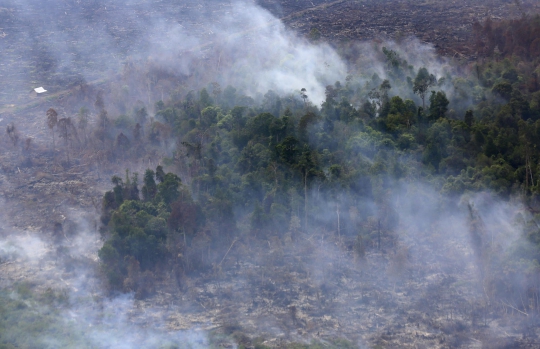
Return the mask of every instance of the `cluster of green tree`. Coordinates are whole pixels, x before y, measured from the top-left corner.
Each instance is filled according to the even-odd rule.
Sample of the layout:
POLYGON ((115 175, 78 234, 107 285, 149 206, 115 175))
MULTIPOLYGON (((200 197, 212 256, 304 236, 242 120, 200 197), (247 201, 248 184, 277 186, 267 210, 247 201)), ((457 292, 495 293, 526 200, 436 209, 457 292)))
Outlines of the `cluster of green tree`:
POLYGON ((139 297, 144 297, 154 291, 154 270, 161 269, 171 261, 181 256, 178 242, 170 232, 183 233, 183 245, 186 245, 187 235, 192 236, 204 221, 204 217, 198 205, 194 203, 188 190, 183 186, 179 177, 172 173, 165 173, 159 165, 155 171, 149 170, 145 171, 141 194, 138 187, 138 173, 131 175, 126 171, 125 181, 115 175, 112 179, 114 186, 113 190, 106 192, 103 199, 101 220, 104 225, 102 230, 109 238, 99 252, 99 256, 103 262, 104 272, 111 288, 115 290, 133 291, 139 297))
MULTIPOLYGON (((183 179, 183 185, 176 176, 170 181, 178 184, 180 194, 166 198, 164 182, 157 176, 156 195, 145 194, 153 187, 151 171, 146 173, 142 200, 138 199, 137 178, 114 179, 115 189, 104 197, 104 230, 109 238, 100 253, 112 289, 146 292, 138 280, 151 280, 164 265, 172 266, 179 274, 217 266, 225 252, 213 253, 212 245, 226 250, 238 235, 260 237, 278 233, 293 241, 299 232, 313 227, 355 239, 354 248, 360 256, 368 245, 379 247, 392 237, 392 232, 398 225, 398 216, 390 198, 403 181, 427 181, 447 197, 485 190, 493 191, 504 198, 519 194, 535 210, 540 192, 540 94, 530 89, 525 73, 530 65, 519 58, 487 59, 470 67, 465 74, 451 73, 437 77, 425 67, 416 69, 395 51, 383 47, 380 53, 387 80, 376 75, 351 74, 346 80, 326 87, 324 101, 320 107, 312 105, 305 88, 294 95, 281 96, 270 90, 259 101, 241 94, 231 85, 223 89, 217 83, 155 105, 156 112, 139 141, 142 147, 175 148, 174 152, 162 162, 183 179)), ((530 241, 538 242, 539 230, 531 223, 530 241)), ((540 262, 540 246, 529 257, 540 262)))

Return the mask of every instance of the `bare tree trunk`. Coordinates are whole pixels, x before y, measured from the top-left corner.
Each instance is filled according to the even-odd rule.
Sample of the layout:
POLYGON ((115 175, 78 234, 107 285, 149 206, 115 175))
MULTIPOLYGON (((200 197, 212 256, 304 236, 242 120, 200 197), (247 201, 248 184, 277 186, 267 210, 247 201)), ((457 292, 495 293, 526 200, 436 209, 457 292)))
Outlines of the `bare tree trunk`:
POLYGON ((68 162, 68 166, 70 162, 69 151, 69 145, 67 141, 65 146, 66 148, 67 164, 68 162))
POLYGON ((336 207, 337 221, 337 228, 338 236, 340 239, 341 234, 340 233, 340 210, 339 203, 336 203, 336 207))
POLYGON ((274 172, 275 182, 275 187, 277 191, 278 185, 278 178, 277 171, 278 167, 277 169, 277 164, 273 163, 272 166, 274 172))
POLYGON ((381 244, 381 229, 380 218, 378 221, 378 250, 380 250, 381 244))
POLYGON ((528 162, 529 158, 527 153, 525 160, 526 164, 525 165, 526 174, 525 172, 525 186, 526 190, 528 189, 529 185, 528 181, 529 175, 529 167, 528 162))
POLYGON ((305 210, 304 215, 305 213, 305 229, 307 233, 307 227, 308 223, 307 216, 308 216, 307 211, 308 204, 307 193, 307 171, 305 171, 304 178, 304 194, 305 198, 304 202, 305 210))

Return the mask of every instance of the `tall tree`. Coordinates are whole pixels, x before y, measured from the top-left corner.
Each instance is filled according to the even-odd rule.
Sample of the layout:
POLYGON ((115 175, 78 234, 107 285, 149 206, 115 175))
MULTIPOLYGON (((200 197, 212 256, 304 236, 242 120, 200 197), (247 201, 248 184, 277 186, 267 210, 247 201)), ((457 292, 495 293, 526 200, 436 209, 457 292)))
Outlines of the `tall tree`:
POLYGON ((168 205, 177 200, 180 195, 179 189, 181 185, 181 181, 179 177, 172 173, 167 173, 157 187, 157 195, 161 201, 168 205))
POLYGON ((422 100, 422 107, 425 111, 425 97, 428 91, 431 86, 435 85, 437 80, 433 74, 429 74, 428 70, 425 68, 421 68, 418 72, 413 84, 413 92, 418 95, 419 95, 422 100))
POLYGON ((78 127, 81 131, 83 133, 84 137, 85 145, 87 142, 87 136, 86 131, 88 124, 89 114, 89 110, 85 107, 81 107, 78 114, 78 127))
POLYGON ((173 230, 179 230, 182 232, 184 239, 184 246, 187 246, 186 236, 194 236, 197 226, 197 208, 195 204, 190 200, 177 200, 171 204, 171 213, 168 219, 168 223, 169 227, 173 230))
POLYGON ((129 139, 121 132, 119 133, 116 139, 116 145, 117 147, 120 151, 122 155, 123 159, 125 159, 125 154, 128 149, 129 149, 130 143, 129 139))
POLYGON ((58 120, 57 126, 59 131, 59 136, 64 139, 64 141, 66 152, 66 154, 68 165, 70 161, 69 154, 69 148, 73 140, 77 138, 77 134, 75 126, 74 126, 70 117, 65 117, 67 118, 62 118, 58 120))
POLYGON ((12 142, 14 146, 17 145, 19 139, 19 135, 14 123, 9 123, 6 128, 6 132, 8 136, 12 142))
POLYGON ((143 200, 146 201, 152 201, 154 198, 157 192, 157 186, 154 178, 155 174, 151 169, 147 169, 145 172, 143 180, 144 183, 142 189, 143 200))
POLYGON ((105 108, 105 106, 103 98, 103 92, 101 89, 97 94, 95 103, 94 104, 95 107, 100 114, 105 108))
POLYGON ((433 120, 436 120, 440 118, 444 117, 448 109, 449 101, 446 96, 446 94, 442 91, 437 92, 433 91, 430 97, 430 108, 429 106, 430 113, 429 117, 433 120))
POLYGON ((474 115, 472 110, 467 110, 465 115, 464 120, 465 123, 469 128, 472 127, 472 126, 474 122, 474 115))
POLYGON ((300 91, 300 95, 304 102, 304 106, 307 107, 307 98, 308 100, 307 90, 304 88, 303 87, 300 91))
POLYGON ((136 143, 140 143, 142 134, 142 128, 140 124, 138 123, 134 126, 133 131, 133 138, 135 142, 136 143))
POLYGON ((343 168, 339 165, 335 164, 330 166, 327 177, 330 185, 333 198, 335 200, 336 206, 337 230, 338 236, 341 236, 341 232, 340 209, 340 197, 339 199, 340 194, 343 190, 343 168))
POLYGON ((158 167, 157 165, 155 176, 156 178, 160 183, 164 181, 165 175, 165 173, 162 166, 160 164, 158 167))
POLYGON ((57 124, 58 121, 57 116, 58 115, 55 109, 51 108, 49 108, 46 113, 47 119, 47 125, 51 131, 52 132, 53 142, 53 151, 54 153, 55 145, 54 128, 57 124))
POLYGON ((385 79, 381 84, 379 87, 380 93, 381 105, 380 112, 380 116, 384 117, 387 116, 390 109, 390 105, 389 90, 391 89, 391 85, 389 81, 385 79))
POLYGON ((317 169, 317 164, 313 153, 310 148, 306 145, 304 145, 304 148, 300 156, 296 167, 300 172, 302 176, 302 180, 304 189, 304 219, 305 229, 307 229, 308 221, 308 195, 307 191, 308 187, 308 184, 311 180, 313 178, 319 174, 319 172, 317 169))
POLYGON ((206 88, 203 88, 200 92, 199 104, 200 104, 201 109, 203 109, 207 107, 212 105, 213 102, 206 88))
POLYGON ((212 82, 212 93, 217 104, 220 100, 220 97, 222 92, 220 84, 217 82, 212 82))
MULTIPOLYGON (((146 124, 148 117, 148 113, 145 107, 144 106, 135 110, 135 116, 136 122, 144 126, 146 124)), ((164 109, 162 100, 156 103, 156 113, 164 109)))

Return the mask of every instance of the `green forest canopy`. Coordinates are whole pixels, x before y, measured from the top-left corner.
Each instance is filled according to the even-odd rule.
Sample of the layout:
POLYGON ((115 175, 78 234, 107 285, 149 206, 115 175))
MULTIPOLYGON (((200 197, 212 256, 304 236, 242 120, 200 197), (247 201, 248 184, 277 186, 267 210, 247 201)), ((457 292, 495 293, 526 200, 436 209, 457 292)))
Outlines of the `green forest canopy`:
MULTIPOLYGON (((141 296, 149 293, 157 271, 171 265, 180 274, 206 270, 220 261, 202 250, 226 247, 241 234, 262 237, 272 234, 290 234, 315 227, 363 241, 371 239, 362 228, 362 223, 375 216, 388 234, 398 226, 399 218, 387 197, 405 182, 418 181, 429 183, 441 193, 443 202, 467 192, 491 191, 503 199, 520 195, 533 211, 538 209, 540 189, 540 86, 531 83, 532 70, 540 61, 511 56, 475 64, 466 76, 446 76, 437 78, 425 67, 416 70, 395 51, 383 48, 389 80, 383 80, 376 73, 367 80, 350 75, 345 82, 326 86, 326 98, 320 107, 312 105, 304 89, 294 96, 284 96, 268 91, 260 103, 240 94, 230 85, 222 91, 217 83, 169 102, 157 102, 155 119, 148 125, 147 140, 134 135, 133 142, 158 146, 177 143, 174 155, 163 161, 172 172, 166 174, 162 167, 146 171, 139 191, 138 175, 126 173, 125 180, 113 176, 114 187, 103 199, 102 232, 107 240, 99 254, 111 289, 138 292, 141 296), (326 214, 329 205, 338 212, 337 221, 326 214), (352 214, 351 207, 361 207, 352 214)), ((540 231, 531 221, 527 239, 540 246, 540 231)), ((538 250, 528 254, 531 260, 540 261, 538 250)))

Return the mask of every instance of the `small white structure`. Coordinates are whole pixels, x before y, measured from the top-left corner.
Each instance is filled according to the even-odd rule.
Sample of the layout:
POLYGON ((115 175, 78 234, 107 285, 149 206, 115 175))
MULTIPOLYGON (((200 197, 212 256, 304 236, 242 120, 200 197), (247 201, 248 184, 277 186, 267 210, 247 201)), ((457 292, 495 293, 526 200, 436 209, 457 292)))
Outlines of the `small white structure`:
POLYGON ((48 91, 46 90, 42 87, 37 87, 39 88, 35 88, 34 91, 38 94, 40 94, 46 92, 48 91))

